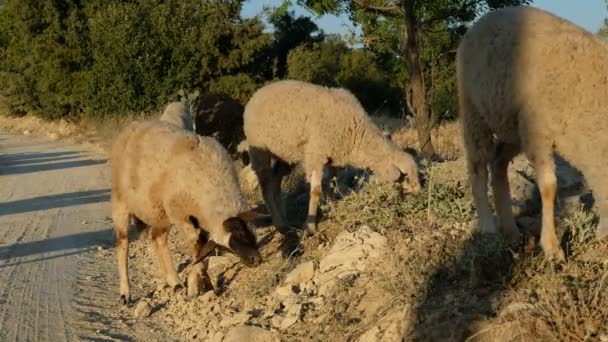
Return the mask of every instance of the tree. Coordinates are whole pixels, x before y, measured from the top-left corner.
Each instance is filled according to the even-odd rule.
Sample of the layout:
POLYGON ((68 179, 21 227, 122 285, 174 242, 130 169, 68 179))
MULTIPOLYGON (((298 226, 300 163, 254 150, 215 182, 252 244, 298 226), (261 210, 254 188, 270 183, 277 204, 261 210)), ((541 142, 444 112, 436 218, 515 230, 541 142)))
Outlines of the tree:
POLYGON ((484 12, 509 5, 519 5, 531 2, 530 0, 400 0, 396 1, 374 0, 301 0, 297 2, 320 14, 329 13, 348 13, 358 23, 362 25, 364 44, 380 51, 397 54, 403 61, 407 71, 407 77, 402 78, 405 91, 405 100, 410 110, 415 116, 420 150, 425 156, 430 157, 435 154, 431 138, 433 111, 429 103, 430 89, 436 90, 433 86, 429 87, 427 83, 431 74, 428 69, 436 62, 446 59, 452 52, 448 50, 434 55, 424 57, 423 43, 443 34, 448 36, 448 46, 454 46, 465 31, 468 23, 484 12))
POLYGON ((176 98, 180 90, 190 91, 195 90, 221 92, 245 102, 256 88, 266 80, 262 61, 273 37, 264 32, 264 25, 258 18, 244 19, 240 16, 242 1, 210 0, 0 0, 0 99, 12 113, 31 112, 51 118, 83 114, 116 115, 132 111, 157 111, 168 101, 176 98))
POLYGON ((274 37, 272 53, 274 60, 274 69, 273 76, 276 78, 284 78, 287 74, 287 60, 289 52, 293 49, 299 46, 309 46, 314 43, 323 41, 324 34, 310 18, 301 16, 296 18, 293 11, 288 11, 280 6, 276 11, 271 14, 269 21, 274 27, 274 37))
POLYGON ((301 45, 291 51, 288 58, 288 78, 311 82, 317 84, 334 87, 339 86, 350 90, 358 99, 367 110, 373 114, 383 109, 390 109, 398 112, 401 102, 399 87, 394 84, 394 80, 391 74, 385 70, 375 54, 363 49, 351 49, 339 36, 328 35, 324 41, 308 45, 301 45))

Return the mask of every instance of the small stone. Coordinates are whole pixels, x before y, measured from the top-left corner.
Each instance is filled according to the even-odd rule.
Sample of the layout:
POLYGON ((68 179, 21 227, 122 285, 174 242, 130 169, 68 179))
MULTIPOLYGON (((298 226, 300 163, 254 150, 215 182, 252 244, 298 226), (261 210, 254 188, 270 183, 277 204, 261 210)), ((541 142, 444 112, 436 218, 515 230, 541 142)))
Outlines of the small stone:
POLYGON ((289 296, 294 293, 293 292, 291 283, 287 285, 278 287, 275 290, 275 294, 276 294, 281 297, 285 297, 289 296))
POLYGON ((381 334, 380 329, 378 326, 374 326, 374 327, 370 329, 359 337, 358 342, 379 342, 380 340, 380 336, 381 334))
POLYGON ((59 139, 59 135, 57 133, 53 132, 52 133, 48 133, 47 136, 50 140, 57 140, 59 139))
POLYGON ((302 306, 301 304, 293 304, 287 308, 285 315, 285 317, 281 323, 280 328, 280 329, 285 330, 287 329, 296 323, 300 318, 300 317, 302 306))
POLYGON ((203 294, 203 295, 199 297, 199 301, 202 303, 210 303, 215 296, 214 292, 212 291, 208 291, 203 294))
POLYGON ((220 327, 224 328, 238 325, 243 324, 249 320, 249 314, 245 313, 238 313, 228 317, 226 317, 219 322, 220 327))
POLYGON ((271 320, 271 325, 276 328, 282 327, 281 326, 283 320, 283 317, 279 316, 273 316, 271 320))
POLYGON ((89 223, 85 220, 84 220, 80 222, 82 223, 80 224, 85 225, 89 223))
POLYGON ((278 342, 279 340, 275 333, 272 332, 259 327, 251 326, 238 326, 230 329, 225 336, 223 342, 239 342, 243 341, 256 342, 278 342))
POLYGON ((134 313, 135 318, 140 318, 147 317, 151 314, 152 308, 150 304, 146 301, 140 301, 135 308, 134 313))
POLYGON ((313 261, 309 261, 299 265, 290 272, 286 277, 284 281, 285 284, 293 284, 306 282, 312 279, 315 271, 315 267, 313 261))
POLYGON ((26 136, 31 134, 31 131, 26 129, 26 130, 23 131, 23 135, 27 135, 26 136))

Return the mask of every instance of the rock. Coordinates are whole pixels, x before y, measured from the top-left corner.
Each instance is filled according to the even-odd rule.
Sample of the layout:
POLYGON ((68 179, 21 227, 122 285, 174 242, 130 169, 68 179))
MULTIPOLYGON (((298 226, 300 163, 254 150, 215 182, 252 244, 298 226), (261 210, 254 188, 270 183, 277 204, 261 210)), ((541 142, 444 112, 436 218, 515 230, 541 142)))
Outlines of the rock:
POLYGON ((26 136, 31 134, 31 131, 26 129, 26 130, 23 131, 23 135, 27 135, 26 136))
POLYGON ((232 255, 228 256, 211 256, 207 258, 204 262, 206 263, 207 274, 213 287, 213 288, 217 289, 221 285, 219 281, 222 274, 226 271, 238 261, 238 259, 232 255))
POLYGON ((209 340, 211 342, 222 342, 224 338, 224 334, 223 333, 219 331, 215 332, 216 331, 210 331, 208 335, 210 337, 209 340))
POLYGON ((315 266, 313 261, 309 261, 300 264, 295 268, 285 277, 284 284, 290 284, 303 283, 308 281, 312 279, 314 275, 315 270, 315 266))
POLYGON ((379 327, 378 326, 374 326, 366 332, 359 337, 358 342, 379 342, 381 339, 381 335, 382 335, 379 327))
POLYGON ((200 296, 198 300, 202 303, 210 303, 215 296, 216 296, 214 292, 212 291, 207 291, 201 296, 200 296))
POLYGON ((316 275, 314 281, 319 287, 319 295, 325 295, 329 293, 339 279, 359 273, 365 270, 369 261, 379 257, 382 253, 386 245, 387 241, 386 237, 374 232, 368 226, 364 226, 355 232, 343 232, 338 235, 333 246, 323 259, 319 262, 319 270, 316 275))
POLYGON ((220 321, 219 325, 224 328, 238 325, 243 324, 249 320, 249 314, 242 312, 241 312, 228 317, 223 317, 225 318, 220 321))
POLYGON ((134 317, 136 318, 140 318, 147 317, 151 314, 152 308, 152 307, 148 301, 142 300, 137 305, 134 310, 134 317))
POLYGON ((57 133, 53 132, 52 133, 48 133, 47 136, 50 140, 54 140, 54 141, 59 139, 59 135, 57 133))
POLYGON ((405 306, 405 307, 386 315, 379 324, 373 327, 359 337, 358 342, 399 342, 403 341, 409 327, 411 311, 409 305, 405 306))
POLYGON ((286 308, 285 316, 282 321, 280 325, 280 330, 285 330, 295 324, 300 318, 302 306, 301 304, 293 304, 286 308))
POLYGON ((278 342, 280 341, 277 335, 270 331, 263 329, 259 327, 251 326, 240 326, 238 327, 234 327, 229 330, 224 338, 223 342, 240 342, 244 341, 253 342, 278 342))
POLYGON ((363 317, 369 317, 374 314, 389 300, 390 300, 390 296, 383 290, 379 287, 375 286, 370 288, 369 288, 357 306, 357 310, 361 312, 363 317))
POLYGON ((88 224, 88 221, 84 220, 83 221, 82 219, 81 224, 84 225, 88 224))
POLYGON ((271 325, 276 328, 280 328, 281 325, 283 320, 283 317, 279 316, 273 316, 271 320, 271 325))
MULTIPOLYGON (((535 172, 531 164, 524 155, 520 155, 514 159, 512 165, 509 166, 509 176, 511 193, 513 201, 514 214, 517 216, 522 215, 531 215, 539 213, 541 208, 540 194, 535 179, 535 172)), ((560 198, 573 196, 575 194, 579 194, 587 188, 582 174, 575 169, 560 157, 556 157, 555 162, 558 192, 557 196, 560 198)))
POLYGON ((192 267, 188 275, 187 284, 187 295, 190 299, 196 297, 200 294, 208 291, 212 289, 211 283, 205 271, 203 263, 198 263, 192 267))
POLYGON ((286 297, 291 295, 292 294, 293 294, 292 286, 291 284, 287 284, 289 285, 280 286, 275 289, 275 294, 276 294, 280 297, 286 297))

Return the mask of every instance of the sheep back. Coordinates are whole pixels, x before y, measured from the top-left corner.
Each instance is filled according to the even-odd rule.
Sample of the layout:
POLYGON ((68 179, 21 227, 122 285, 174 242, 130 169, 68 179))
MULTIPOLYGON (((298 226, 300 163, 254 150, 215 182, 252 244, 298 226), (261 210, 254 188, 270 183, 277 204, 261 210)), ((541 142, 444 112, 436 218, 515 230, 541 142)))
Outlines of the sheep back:
POLYGON ((221 225, 223 221, 230 217, 234 217, 248 209, 246 199, 239 186, 237 176, 229 156, 219 143, 212 138, 201 137, 172 125, 158 120, 135 121, 130 124, 117 136, 111 151, 112 201, 120 202, 128 207, 128 211, 149 225, 167 225, 192 214, 200 221, 202 227, 209 228, 221 225), (186 215, 183 217, 169 217, 168 207, 178 211, 175 215, 186 215))
POLYGON ((235 100, 226 96, 207 94, 197 100, 197 108, 195 117, 196 127, 196 133, 203 136, 211 136, 218 140, 228 151, 231 154, 236 154, 237 146, 244 138, 243 125, 243 106, 235 100))
POLYGON ((594 173, 595 164, 607 156, 608 136, 604 133, 608 126, 608 49, 596 37, 568 21, 536 8, 524 6, 505 8, 489 13, 478 20, 464 37, 457 51, 457 70, 461 102, 470 108, 463 114, 465 123, 471 132, 490 130, 500 141, 523 146, 538 143, 554 145, 557 151, 583 171, 594 173))
POLYGON ((378 151, 381 156, 387 156, 383 153, 390 144, 379 129, 373 123, 355 96, 345 89, 325 87, 295 80, 283 80, 266 85, 255 92, 245 107, 244 120, 244 130, 248 145, 268 150, 288 163, 297 163, 305 160, 305 154, 314 154, 320 158, 331 159, 332 165, 339 166, 351 165, 361 167, 349 157, 359 149, 370 151, 378 151))

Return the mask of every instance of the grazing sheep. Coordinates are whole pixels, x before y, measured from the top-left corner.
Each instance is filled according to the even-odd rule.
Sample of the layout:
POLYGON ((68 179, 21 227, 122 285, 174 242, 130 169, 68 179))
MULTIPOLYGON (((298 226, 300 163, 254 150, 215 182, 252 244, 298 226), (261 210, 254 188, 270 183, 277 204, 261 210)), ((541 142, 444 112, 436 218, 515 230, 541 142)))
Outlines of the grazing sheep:
POLYGON ((180 102, 170 102, 166 107, 160 119, 161 120, 172 124, 183 129, 190 131, 194 130, 193 124, 193 120, 192 115, 187 107, 184 103, 180 102))
POLYGON ((243 106, 237 101, 229 97, 221 95, 207 94, 197 99, 196 114, 195 118, 196 126, 196 133, 203 136, 211 136, 218 140, 222 146, 226 148, 230 155, 234 155, 237 151, 237 145, 244 139, 243 126, 243 106))
POLYGON ((318 205, 321 192, 321 186, 324 167, 343 167, 348 165, 360 168, 369 168, 385 181, 400 182, 404 189, 410 191, 419 191, 420 187, 417 163, 411 155, 402 151, 384 135, 373 123, 357 99, 348 90, 337 88, 328 88, 300 81, 286 80, 272 83, 263 87, 255 92, 245 107, 244 120, 244 127, 251 163, 258 177, 265 201, 271 213, 275 227, 285 235, 288 231, 288 224, 280 196, 282 178, 290 172, 292 164, 303 163, 307 179, 310 185, 310 201, 306 229, 311 233, 316 230, 318 205))
POLYGON ((111 149, 111 204, 117 242, 117 254, 120 277, 120 295, 124 304, 130 302, 130 294, 127 270, 128 240, 128 228, 131 217, 139 228, 147 224, 160 264, 162 273, 168 285, 174 288, 181 287, 167 247, 167 238, 170 225, 180 226, 189 246, 193 261, 199 260, 205 249, 206 235, 211 242, 236 253, 246 265, 251 266, 259 265, 261 259, 257 249, 256 235, 245 225, 256 218, 256 214, 249 210, 246 198, 240 188, 235 170, 228 154, 214 138, 201 137, 164 122, 156 120, 132 122, 116 137, 111 149))
POLYGON ((589 33, 567 21, 541 10, 530 7, 514 7, 494 11, 479 19, 464 37, 457 51, 457 71, 460 113, 462 119, 469 175, 481 232, 497 232, 487 196, 488 166, 491 170, 491 180, 498 220, 504 234, 515 244, 520 235, 511 210, 511 198, 507 173, 508 163, 522 151, 533 164, 542 199, 542 229, 540 244, 547 258, 564 260, 564 255, 555 231, 554 216, 554 201, 556 190, 556 181, 553 151, 557 152, 585 175, 592 189, 602 217, 598 231, 598 238, 608 235, 608 191, 604 167, 608 153, 608 48, 589 33))

